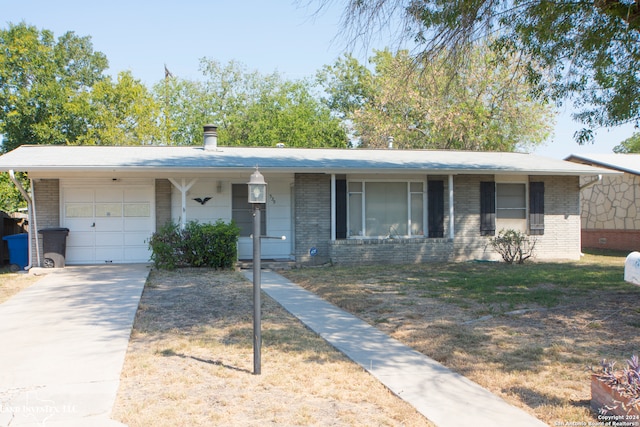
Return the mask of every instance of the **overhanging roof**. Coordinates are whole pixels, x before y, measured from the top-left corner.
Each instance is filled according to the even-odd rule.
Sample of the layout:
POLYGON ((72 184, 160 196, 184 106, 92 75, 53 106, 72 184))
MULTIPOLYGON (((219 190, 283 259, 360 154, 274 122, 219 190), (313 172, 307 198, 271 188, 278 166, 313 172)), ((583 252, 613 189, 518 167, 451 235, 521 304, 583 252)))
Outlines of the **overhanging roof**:
POLYGON ((237 147, 219 147, 215 150, 206 150, 201 147, 121 146, 64 146, 24 145, 0 157, 0 171, 56 173, 71 172, 152 172, 156 174, 165 173, 212 173, 222 171, 245 171, 259 165, 261 170, 275 172, 372 173, 413 173, 417 172, 451 174, 511 174, 544 175, 583 175, 616 174, 612 171, 576 163, 519 153, 442 151, 414 150, 324 149, 237 147))
POLYGON ((568 161, 586 164, 629 173, 640 176, 640 154, 615 154, 599 154, 571 155, 565 159, 568 161))

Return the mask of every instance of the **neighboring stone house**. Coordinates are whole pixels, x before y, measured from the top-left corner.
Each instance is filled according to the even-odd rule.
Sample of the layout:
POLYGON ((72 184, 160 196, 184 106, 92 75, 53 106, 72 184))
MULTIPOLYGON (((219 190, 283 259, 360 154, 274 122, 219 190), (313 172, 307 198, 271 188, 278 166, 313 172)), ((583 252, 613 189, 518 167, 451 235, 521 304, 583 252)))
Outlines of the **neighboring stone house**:
POLYGON ((616 250, 633 251, 640 250, 640 154, 594 154, 592 155, 571 155, 567 160, 577 163, 605 168, 612 171, 618 171, 618 175, 603 176, 600 180, 590 177, 581 177, 581 210, 582 248, 603 248, 616 250))
MULTIPOLYGON (((247 196, 247 181, 257 165, 267 181, 268 200, 264 208, 264 234, 287 238, 263 240, 262 258, 294 261, 299 265, 374 263, 400 263, 500 259, 487 242, 502 229, 515 228, 536 237, 537 259, 578 259, 580 255, 579 180, 613 172, 589 166, 518 153, 461 152, 455 151, 218 147, 215 131, 208 127, 204 147, 96 146, 23 146, 0 157, 0 171, 26 172, 32 182, 34 194, 29 210, 38 228, 64 227, 70 230, 67 240, 67 264, 146 262, 149 258, 148 237, 168 221, 184 224, 191 220, 206 222, 233 220, 240 225, 239 257, 246 260, 252 257, 251 210, 247 196)), ((41 241, 32 238, 32 265, 42 263, 41 241)))

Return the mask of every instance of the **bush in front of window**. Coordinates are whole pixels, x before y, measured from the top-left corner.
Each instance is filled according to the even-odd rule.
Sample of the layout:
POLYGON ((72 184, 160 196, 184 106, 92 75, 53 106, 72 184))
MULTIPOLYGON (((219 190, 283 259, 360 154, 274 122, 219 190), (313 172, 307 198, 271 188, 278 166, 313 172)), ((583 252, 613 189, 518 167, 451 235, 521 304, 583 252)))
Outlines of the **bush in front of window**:
POLYGON ((178 267, 205 267, 219 269, 227 269, 232 268, 237 260, 237 246, 240 230, 234 222, 226 223, 219 219, 216 223, 212 224, 207 223, 201 224, 196 221, 191 221, 185 225, 185 229, 181 230, 177 224, 169 223, 162 227, 158 232, 154 233, 149 241, 149 246, 152 252, 151 258, 156 268, 172 270, 178 267))
POLYGON ((525 234, 516 230, 510 229, 508 230, 501 230, 498 235, 490 239, 490 242, 492 246, 501 256, 503 260, 509 264, 517 263, 522 265, 525 261, 533 256, 536 243, 536 238, 530 238, 525 234))

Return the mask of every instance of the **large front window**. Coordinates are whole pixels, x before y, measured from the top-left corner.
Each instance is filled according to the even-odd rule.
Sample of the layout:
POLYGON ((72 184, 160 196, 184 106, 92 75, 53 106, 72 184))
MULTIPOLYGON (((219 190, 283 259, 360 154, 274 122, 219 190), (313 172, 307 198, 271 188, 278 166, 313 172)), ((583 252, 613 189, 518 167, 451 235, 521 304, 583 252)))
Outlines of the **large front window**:
POLYGON ((348 185, 348 223, 349 237, 407 237, 424 235, 424 182, 387 182, 365 181, 350 181, 348 185))

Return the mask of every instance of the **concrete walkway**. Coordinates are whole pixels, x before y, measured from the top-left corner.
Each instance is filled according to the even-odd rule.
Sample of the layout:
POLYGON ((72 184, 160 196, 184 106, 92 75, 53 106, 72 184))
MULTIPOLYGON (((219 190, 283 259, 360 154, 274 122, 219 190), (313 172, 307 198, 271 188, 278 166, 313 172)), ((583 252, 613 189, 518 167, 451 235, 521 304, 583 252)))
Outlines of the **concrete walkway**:
MULTIPOLYGON (((329 303, 273 272, 262 271, 262 289, 288 311, 339 350, 374 376, 397 395, 415 407, 421 414, 440 427, 539 427, 547 425, 532 416, 513 406, 462 376, 453 372, 431 359, 391 338, 363 321, 329 303)), ((245 276, 251 281, 253 272, 247 271, 245 276)))
POLYGON ((0 426, 59 427, 77 426, 114 427, 123 425, 109 418, 115 401, 121 372, 135 315, 149 270, 146 265, 110 265, 106 266, 75 266, 53 271, 0 306, 0 426))

